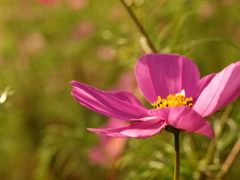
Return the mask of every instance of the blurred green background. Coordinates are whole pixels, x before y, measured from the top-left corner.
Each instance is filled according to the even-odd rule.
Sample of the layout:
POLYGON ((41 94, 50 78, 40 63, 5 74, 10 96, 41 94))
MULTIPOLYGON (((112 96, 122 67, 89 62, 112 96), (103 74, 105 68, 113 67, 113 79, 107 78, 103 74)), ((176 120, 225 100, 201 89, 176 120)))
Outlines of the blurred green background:
MULTIPOLYGON (((88 110, 79 104, 71 95, 71 88, 70 81, 75 80, 85 83, 102 90, 108 90, 118 85, 120 77, 127 72, 133 73, 135 64, 139 57, 148 51, 141 34, 124 7, 119 0, 61 0, 49 1, 26 0, 22 1, 6 0, 0 0, 0 90, 3 94, 5 87, 10 87, 6 101, 0 104, 0 180, 78 180, 113 179, 128 180, 155 179, 170 180, 173 176, 173 138, 171 134, 164 132, 149 139, 128 139, 118 160, 109 166, 93 165, 89 160, 89 149, 99 144, 97 135, 86 130, 87 127, 97 128, 107 121, 107 117, 88 110)), ((240 60, 240 1, 236 0, 126 0, 126 2, 146 31, 158 52, 163 53, 176 53, 184 55, 193 60, 198 66, 202 76, 219 71, 229 64, 240 60)), ((208 118, 218 133, 216 140, 196 134, 182 133, 181 138, 181 179, 217 179, 231 180, 239 178, 239 165, 240 161, 238 140, 240 132, 240 115, 239 111, 240 103, 236 101, 223 112, 216 113, 215 119, 208 118), (226 159, 232 157, 233 161, 227 166, 228 170, 221 175, 222 166, 226 159)), ((139 98, 145 101, 139 93, 139 98)))

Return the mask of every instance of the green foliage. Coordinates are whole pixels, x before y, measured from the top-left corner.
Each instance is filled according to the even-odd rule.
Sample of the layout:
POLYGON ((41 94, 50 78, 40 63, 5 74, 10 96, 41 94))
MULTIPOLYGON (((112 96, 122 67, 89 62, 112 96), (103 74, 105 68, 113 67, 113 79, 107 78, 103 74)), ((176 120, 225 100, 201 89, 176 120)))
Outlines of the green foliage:
MULTIPOLYGON (((133 71, 135 63, 140 56, 149 50, 137 27, 119 1, 61 0, 45 4, 38 1, 23 1, 1 0, 0 5, 0 89, 1 93, 0 102, 0 180, 24 180, 29 179, 42 180, 107 179, 116 179, 133 180, 154 179, 170 180, 173 176, 173 154, 174 150, 172 134, 165 131, 151 138, 145 139, 129 139, 121 156, 112 167, 91 164, 89 160, 89 150, 98 143, 97 135, 86 130, 87 127, 97 128, 106 121, 106 117, 95 113, 81 106, 71 95, 71 86, 68 82, 72 80, 77 80, 103 90, 107 90, 117 85, 120 77, 125 71, 133 71), (1 102, 3 96, 8 97, 5 101, 1 102)), ((229 64, 238 61, 240 57, 240 13, 240 2, 236 0, 205 1, 197 0, 157 0, 153 1, 141 0, 125 0, 145 30, 158 52, 165 53, 176 53, 184 55, 195 61, 198 65, 202 76, 219 71, 229 64)), ((224 108, 225 112, 216 113, 215 119, 209 119, 216 131, 217 138, 213 140, 196 134, 181 133, 181 179, 226 179, 239 179, 239 153, 229 166, 226 172, 222 172, 222 166, 227 158, 233 157, 233 148, 240 139, 240 126, 239 101, 235 101, 232 106, 224 108)))

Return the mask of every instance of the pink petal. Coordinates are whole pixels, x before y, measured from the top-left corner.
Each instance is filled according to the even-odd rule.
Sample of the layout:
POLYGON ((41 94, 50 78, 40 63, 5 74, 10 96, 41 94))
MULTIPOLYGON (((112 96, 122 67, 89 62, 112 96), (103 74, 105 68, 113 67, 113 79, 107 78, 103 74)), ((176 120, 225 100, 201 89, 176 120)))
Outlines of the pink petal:
POLYGON ((120 100, 133 105, 142 109, 144 109, 148 110, 132 93, 124 91, 115 91, 113 92, 107 92, 111 95, 119 99, 120 100))
POLYGON ((160 54, 149 54, 141 57, 138 61, 136 67, 135 74, 139 85, 143 93, 148 100, 148 101, 152 103, 157 100, 157 96, 161 96, 162 98, 166 98, 170 94, 175 94, 180 92, 184 89, 187 97, 194 97, 197 89, 197 85, 199 80, 199 72, 197 67, 194 62, 183 56, 178 55, 160 54))
MULTIPOLYGON (((112 161, 113 161, 118 158, 119 154, 120 155, 124 148, 126 143, 127 138, 114 138, 102 135, 100 135, 98 136, 99 142, 100 143, 96 146, 90 149, 89 158, 92 164, 100 164, 111 165, 112 161)), ((114 118, 110 118, 103 126, 105 128, 119 127, 125 125, 126 125, 126 121, 119 120, 114 118)))
POLYGON ((238 63, 232 64, 228 66, 220 72, 215 75, 209 83, 203 90, 199 96, 193 108, 195 111, 203 117, 205 117, 212 114, 221 108, 230 103, 237 98, 240 94, 240 60, 238 63))
POLYGON ((195 94, 194 102, 195 104, 195 102, 203 90, 209 83, 210 81, 211 83, 211 81, 216 74, 214 73, 215 74, 211 74, 204 77, 199 81, 196 96, 195 94))
POLYGON ((93 147, 95 148, 91 148, 89 153, 89 157, 90 163, 95 164, 100 164, 105 162, 105 158, 103 154, 104 154, 102 147, 93 147))
POLYGON ((155 117, 150 117, 147 113, 145 109, 142 109, 131 104, 121 101, 108 93, 109 92, 104 92, 87 85, 76 81, 71 81, 73 82, 70 82, 74 88, 72 91, 72 94, 77 101, 84 106, 96 112, 115 118, 129 121, 140 120, 144 121, 145 120, 152 119, 155 117))
POLYGON ((192 108, 185 106, 181 106, 179 107, 173 107, 157 109, 153 110, 149 110, 149 114, 151 114, 157 117, 158 118, 166 121, 167 125, 170 125, 178 129, 182 129, 187 131, 189 132, 193 132, 201 134, 214 138, 214 132, 211 126, 211 124, 195 112, 192 108))
MULTIPOLYGON (((123 126, 129 124, 125 121, 123 121, 118 119, 112 118, 108 118, 110 119, 99 128, 114 128, 123 126)), ((100 137, 99 135, 99 140, 103 145, 108 143, 109 139, 111 139, 110 137, 101 135, 100 137)))
POLYGON ((102 146, 104 146, 105 154, 107 154, 108 158, 108 159, 112 159, 113 160, 119 157, 119 156, 122 152, 123 151, 126 144, 127 139, 123 138, 114 138, 108 137, 109 139, 108 143, 103 145, 102 143, 102 146))
POLYGON ((88 130, 94 132, 112 137, 119 138, 125 138, 129 137, 136 138, 146 138, 154 135, 158 133, 163 129, 164 129, 166 125, 165 121, 154 119, 155 120, 150 120, 142 122, 138 122, 133 124, 131 124, 124 126, 115 128, 101 129, 96 129, 88 128, 88 130))
MULTIPOLYGON (((124 148, 126 144, 127 139, 125 138, 113 138, 108 136, 102 135, 100 135, 98 136, 99 140, 99 144, 96 146, 92 148, 91 148, 89 156, 90 160, 93 164, 98 164, 102 163, 106 165, 111 165, 111 163, 117 159, 120 155, 124 148)), ((126 121, 119 120, 114 118, 110 118, 104 125, 105 128, 119 127, 125 125, 126 125, 126 121)))

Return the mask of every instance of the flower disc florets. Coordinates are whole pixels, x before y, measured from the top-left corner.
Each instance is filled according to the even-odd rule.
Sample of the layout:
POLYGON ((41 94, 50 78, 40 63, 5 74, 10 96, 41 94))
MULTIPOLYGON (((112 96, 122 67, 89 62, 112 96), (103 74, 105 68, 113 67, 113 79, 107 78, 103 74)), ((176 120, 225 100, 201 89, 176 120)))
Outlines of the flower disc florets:
POLYGON ((159 96, 158 95, 158 100, 153 103, 152 105, 157 109, 167 107, 182 106, 186 106, 193 107, 193 99, 192 97, 188 98, 187 97, 186 99, 184 94, 172 94, 168 95, 166 99, 164 99, 159 96))

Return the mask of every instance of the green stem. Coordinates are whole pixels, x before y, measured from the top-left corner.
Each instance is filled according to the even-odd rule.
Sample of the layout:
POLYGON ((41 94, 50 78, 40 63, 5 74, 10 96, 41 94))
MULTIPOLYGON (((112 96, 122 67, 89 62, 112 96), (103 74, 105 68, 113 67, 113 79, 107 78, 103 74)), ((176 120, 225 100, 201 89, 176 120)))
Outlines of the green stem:
POLYGON ((180 162, 180 155, 179 140, 179 134, 181 133, 177 132, 174 132, 176 133, 172 133, 174 134, 175 148, 175 158, 174 162, 175 160, 174 165, 174 180, 179 180, 179 176, 180 162))
POLYGON ((149 46, 149 47, 153 53, 157 53, 157 51, 154 47, 152 42, 151 41, 149 37, 140 23, 132 11, 127 5, 124 0, 121 0, 122 3, 125 8, 128 12, 130 16, 133 20, 136 25, 141 33, 146 39, 149 46))

